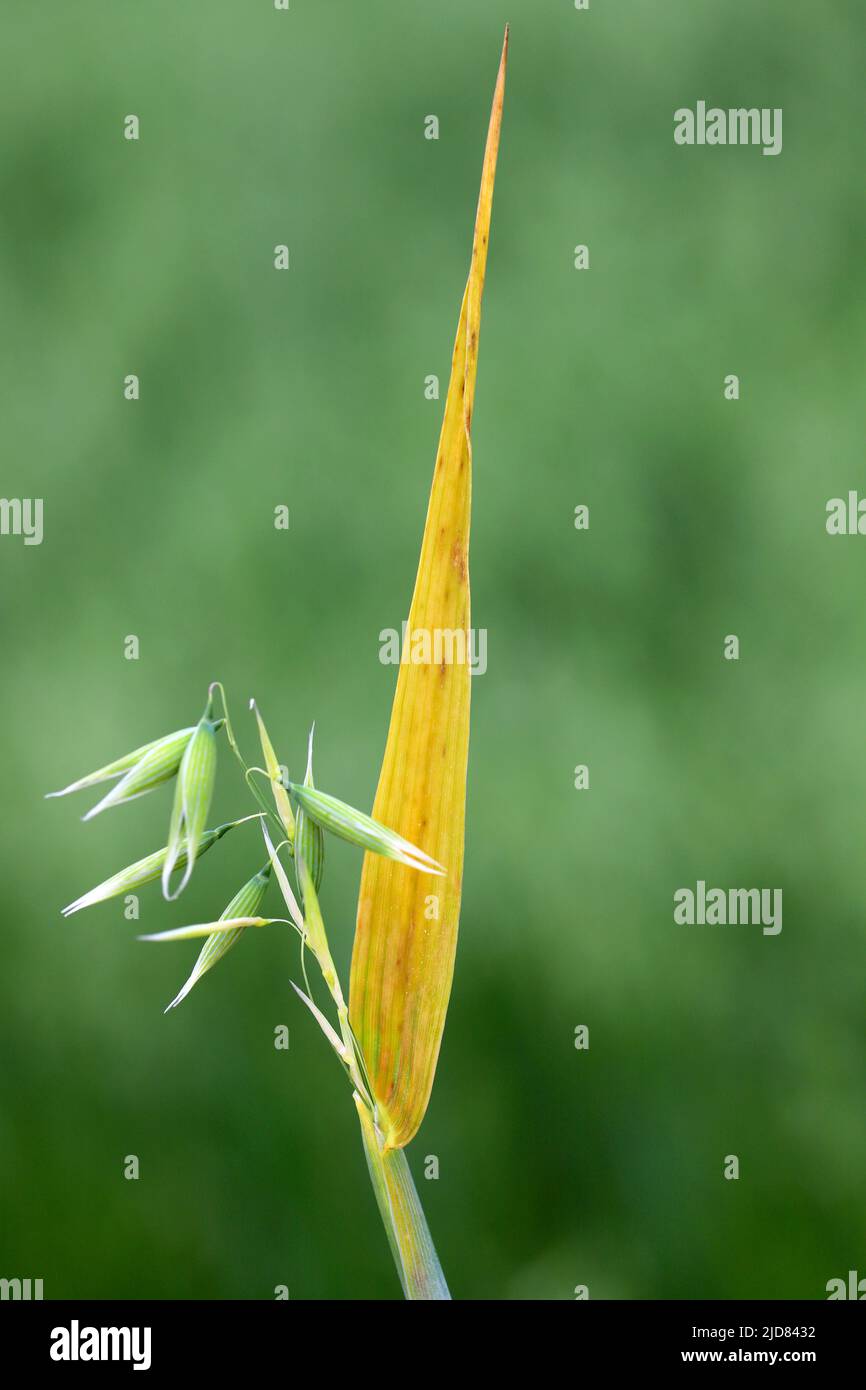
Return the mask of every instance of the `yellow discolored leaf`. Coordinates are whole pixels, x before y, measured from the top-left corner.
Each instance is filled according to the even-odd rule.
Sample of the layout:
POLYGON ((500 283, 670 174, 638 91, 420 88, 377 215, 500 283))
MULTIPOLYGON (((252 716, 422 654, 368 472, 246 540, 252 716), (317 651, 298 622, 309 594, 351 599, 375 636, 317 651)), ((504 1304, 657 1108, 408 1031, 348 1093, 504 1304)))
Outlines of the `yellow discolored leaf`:
POLYGON ((442 878, 368 852, 363 863, 351 973, 350 1016, 370 1074, 385 1151, 408 1144, 423 1119, 433 1082, 452 982, 461 896, 470 697, 469 651, 470 605, 468 561, 471 494, 471 422, 477 366, 478 341, 495 172, 503 105, 508 38, 506 31, 486 145, 469 276, 461 306, 448 391, 406 640, 412 653, 412 633, 423 634, 416 649, 423 652, 426 642, 431 660, 401 663, 373 815, 445 867, 442 878))

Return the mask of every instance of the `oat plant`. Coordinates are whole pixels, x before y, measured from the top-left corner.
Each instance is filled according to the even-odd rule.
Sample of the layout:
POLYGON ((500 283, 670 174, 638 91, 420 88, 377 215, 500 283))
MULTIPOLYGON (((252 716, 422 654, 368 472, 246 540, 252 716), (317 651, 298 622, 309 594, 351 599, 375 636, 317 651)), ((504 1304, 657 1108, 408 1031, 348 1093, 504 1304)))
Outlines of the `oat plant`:
MULTIPOLYGON (((250 929, 289 929, 298 938, 298 977, 291 985, 325 1036, 346 1078, 356 1108, 372 1185, 406 1299, 444 1300, 450 1296, 404 1152, 423 1120, 432 1087, 452 981, 461 895, 470 693, 468 661, 401 661, 386 748, 371 816, 315 785, 311 730, 303 779, 289 780, 255 700, 249 701, 262 759, 248 765, 239 747, 223 686, 213 682, 198 722, 149 743, 72 783, 52 797, 112 784, 82 819, 89 820, 174 781, 174 795, 165 845, 110 877, 63 908, 65 917, 159 879, 166 900, 178 899, 203 855, 238 826, 261 841, 251 875, 215 919, 140 937, 149 942, 202 941, 192 969, 165 1012, 177 1008, 250 929), (319 898, 329 837, 364 849, 348 1002, 334 964, 319 898), (255 810, 211 828, 208 824, 221 740, 236 758, 255 810), (265 909, 269 893, 279 907, 265 909)), ((471 489, 471 427, 481 310, 504 91, 508 35, 506 31, 487 139, 468 281, 463 295, 420 559, 404 643, 415 633, 463 633, 467 652, 470 628, 468 559, 471 489)))

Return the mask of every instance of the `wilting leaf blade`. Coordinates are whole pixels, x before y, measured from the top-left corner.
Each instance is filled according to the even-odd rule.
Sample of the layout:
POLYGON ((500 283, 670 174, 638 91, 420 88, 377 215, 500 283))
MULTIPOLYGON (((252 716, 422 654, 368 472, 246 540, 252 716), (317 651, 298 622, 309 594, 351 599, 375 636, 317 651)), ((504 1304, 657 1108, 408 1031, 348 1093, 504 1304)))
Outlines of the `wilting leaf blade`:
MULTIPOLYGON (((403 1147, 417 1131, 427 1106, 438 1057, 453 972, 462 884, 465 796, 469 730, 470 680, 468 663, 442 661, 438 664, 401 663, 373 816, 427 852, 446 869, 442 879, 368 853, 363 864, 351 974, 350 1015, 369 1068, 386 1148, 403 1147)), ((507 46, 506 34, 487 139, 469 277, 461 307, 445 409, 407 634, 463 631, 468 656, 470 616, 468 557, 471 497, 471 423, 477 365, 478 340, 495 171, 502 114, 507 46)))

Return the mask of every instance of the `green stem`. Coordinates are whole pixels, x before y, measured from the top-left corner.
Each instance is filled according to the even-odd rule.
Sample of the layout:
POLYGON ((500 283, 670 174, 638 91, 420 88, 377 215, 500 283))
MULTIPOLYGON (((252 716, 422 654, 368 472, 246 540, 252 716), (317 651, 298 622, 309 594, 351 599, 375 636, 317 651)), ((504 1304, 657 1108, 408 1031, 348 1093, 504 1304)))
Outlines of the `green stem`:
POLYGON ((279 834, 283 834, 283 826, 273 809, 269 807, 257 788, 251 780, 251 772, 260 771, 267 777, 267 773, 260 769, 249 769, 242 755, 234 733, 229 714, 227 700, 224 688, 221 682, 213 681, 208 689, 208 711, 212 703, 214 690, 219 690, 224 712, 224 725, 229 744, 242 769, 246 783, 265 815, 275 828, 279 834))
POLYGON ((368 1168, 377 1202, 406 1300, 445 1301, 451 1298, 404 1152, 400 1149, 385 1150, 372 1116, 360 1097, 356 1095, 355 1101, 359 1116, 368 1168))

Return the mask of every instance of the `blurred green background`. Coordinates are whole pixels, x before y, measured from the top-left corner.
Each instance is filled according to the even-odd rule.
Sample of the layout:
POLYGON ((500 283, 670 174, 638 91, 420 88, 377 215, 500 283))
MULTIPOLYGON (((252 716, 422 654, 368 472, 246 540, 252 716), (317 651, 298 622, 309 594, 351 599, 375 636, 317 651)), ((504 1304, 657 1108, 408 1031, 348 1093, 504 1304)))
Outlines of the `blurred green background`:
MULTIPOLYGON (((297 971, 294 944, 278 930, 249 936, 173 1015, 162 1016, 197 948, 141 946, 134 935, 215 916, 262 858, 253 828, 238 830, 203 861, 180 904, 143 890, 139 925, 115 901, 63 922, 61 905, 164 840, 171 796, 166 790, 83 827, 88 798, 46 803, 41 795, 145 740, 197 719, 209 680, 223 679, 249 756, 256 749, 245 700, 258 697, 284 760, 300 769, 309 722, 317 720, 317 781, 360 806, 371 806, 395 677, 378 659, 378 633, 406 615, 441 417, 423 378, 447 378, 504 20, 513 32, 474 421, 473 623, 488 630, 489 671, 474 681, 465 897, 454 991, 431 1108, 410 1157, 455 1297, 496 1299, 643 1298, 823 1297, 827 1279, 866 1268, 863 995, 866 540, 826 536, 826 500, 865 485, 863 443, 862 5, 622 0, 577 12, 569 0, 440 0, 435 4, 238 0, 79 3, 4 8, 0 113, 3 496, 45 498, 45 543, 0 538, 3 892, 0 1105, 0 1276, 43 1277, 47 1297, 269 1298, 280 1283, 296 1298, 393 1298, 398 1292, 343 1079, 287 982, 297 971), (672 893, 697 881, 784 889, 784 931, 674 926, 672 893), (697 103, 784 108, 784 152, 674 146, 673 111, 697 103), (124 375, 140 374, 141 401, 123 400, 124 375), (725 634, 740 636, 740 662, 721 659, 725 634), (273 246, 290 245, 290 272, 273 270, 273 246), (140 142, 121 138, 127 113, 141 117, 140 142), (741 400, 723 400, 723 377, 740 375, 741 400), (590 791, 573 790, 575 764, 590 765, 590 791), (590 531, 573 530, 576 504, 591 506, 590 531), (590 270, 574 271, 575 244, 590 245, 590 270), (140 1181, 123 1179, 124 1155, 139 1155, 140 1181), (726 1154, 740 1156, 740 1181, 723 1180, 726 1154), (125 635, 140 637, 140 660, 123 660, 125 635), (423 139, 425 115, 440 117, 440 140, 423 139), (289 1025, 290 1051, 274 1051, 276 1025, 289 1025), (589 1052, 574 1050, 576 1025, 590 1026, 589 1052), (289 532, 272 527, 279 503, 291 509, 289 532)), ((347 975, 361 854, 332 845, 322 897, 337 957, 347 975)), ((234 763, 222 757, 216 814, 227 818, 248 806, 234 763)))

